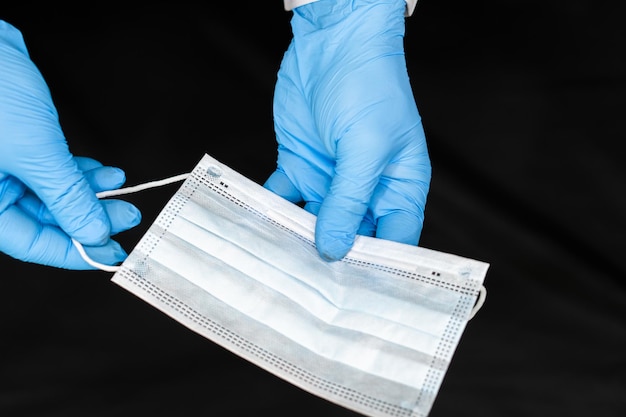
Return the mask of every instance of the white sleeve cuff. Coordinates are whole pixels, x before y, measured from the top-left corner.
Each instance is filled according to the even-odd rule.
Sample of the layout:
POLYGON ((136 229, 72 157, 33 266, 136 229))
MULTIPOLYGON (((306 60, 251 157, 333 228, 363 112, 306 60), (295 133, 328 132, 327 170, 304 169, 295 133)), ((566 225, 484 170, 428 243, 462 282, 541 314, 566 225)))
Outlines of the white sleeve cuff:
POLYGON ((290 11, 299 6, 316 1, 318 0, 284 0, 284 7, 286 11, 290 11))
MULTIPOLYGON (((289 11, 299 6, 317 1, 318 0, 284 0, 284 6, 285 10, 289 11)), ((406 0, 407 6, 406 15, 411 16, 415 9, 418 0, 406 0)))

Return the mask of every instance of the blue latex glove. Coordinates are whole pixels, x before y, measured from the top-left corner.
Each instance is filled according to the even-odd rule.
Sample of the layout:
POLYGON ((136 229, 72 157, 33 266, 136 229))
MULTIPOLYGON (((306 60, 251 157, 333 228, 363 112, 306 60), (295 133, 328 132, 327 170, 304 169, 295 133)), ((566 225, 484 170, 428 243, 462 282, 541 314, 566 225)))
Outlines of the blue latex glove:
POLYGON ((295 203, 305 202, 304 208, 316 215, 316 245, 321 256, 330 261, 341 259, 351 248, 357 233, 417 245, 422 229, 426 199, 430 184, 431 168, 424 132, 407 73, 404 52, 405 0, 321 0, 295 9, 291 22, 293 38, 282 60, 274 94, 274 120, 278 146, 277 170, 266 180, 265 187, 295 203))
POLYGON ((83 260, 70 240, 74 238, 85 246, 86 251, 95 261, 112 265, 124 260, 127 255, 118 243, 110 239, 111 235, 134 226, 141 220, 140 212, 132 205, 122 201, 99 202, 95 192, 121 187, 125 180, 124 172, 116 168, 104 167, 93 159, 75 157, 70 153, 48 88, 39 71, 30 59, 20 32, 8 23, 0 21, 0 251, 20 260, 69 269, 95 269, 83 260))

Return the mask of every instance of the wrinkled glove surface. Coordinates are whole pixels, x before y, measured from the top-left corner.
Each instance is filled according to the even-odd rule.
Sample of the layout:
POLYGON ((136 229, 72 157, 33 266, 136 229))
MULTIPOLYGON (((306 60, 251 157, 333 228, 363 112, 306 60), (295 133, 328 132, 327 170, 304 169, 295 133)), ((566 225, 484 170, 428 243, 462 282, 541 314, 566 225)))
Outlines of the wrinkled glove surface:
POLYGON ((8 23, 0 21, 0 251, 20 260, 67 269, 95 269, 83 261, 70 239, 74 238, 85 246, 86 251, 92 259, 105 264, 115 264, 124 260, 128 254, 110 236, 139 224, 141 214, 132 204, 117 200, 102 202, 96 197, 96 192, 119 188, 125 181, 124 172, 117 168, 107 167, 92 159, 76 157, 71 154, 58 120, 57 112, 44 79, 30 58, 21 33, 8 23))
POLYGON ((423 224, 425 205, 431 177, 431 167, 423 128, 408 76, 404 52, 405 0, 344 0, 330 1, 322 0, 295 8, 291 22, 293 38, 283 58, 275 87, 274 104, 274 119, 278 150, 277 170, 266 180, 265 187, 295 203, 304 203, 305 209, 316 215, 316 244, 321 257, 330 261, 341 259, 351 248, 357 233, 414 245, 418 244, 423 224))

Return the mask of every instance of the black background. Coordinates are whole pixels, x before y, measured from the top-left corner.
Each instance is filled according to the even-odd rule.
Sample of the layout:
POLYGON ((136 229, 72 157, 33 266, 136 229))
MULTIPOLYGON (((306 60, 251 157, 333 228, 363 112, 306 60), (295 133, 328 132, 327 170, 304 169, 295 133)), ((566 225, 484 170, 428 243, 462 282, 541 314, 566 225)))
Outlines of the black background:
MULTIPOLYGON (((421 246, 489 262, 487 302, 465 331, 430 416, 626 416, 626 292, 624 259, 626 220, 623 113, 626 108, 626 84, 624 7, 620 1, 499 1, 421 0, 414 15, 407 20, 406 51, 410 76, 427 135, 434 170, 421 246)), ((260 183, 276 166, 271 105, 275 75, 290 38, 289 14, 280 1, 126 4, 102 2, 65 7, 51 2, 20 1, 0 9, 0 17, 21 29, 32 58, 48 81, 71 151, 126 170, 128 186, 190 171, 205 152, 260 183)), ((111 273, 68 271, 27 264, 0 255, 0 416, 240 416, 247 415, 348 416, 353 413, 306 393, 240 359, 189 330, 110 282, 111 273)), ((174 185, 127 197, 143 211, 143 224, 117 237, 129 252, 176 189, 174 185)))

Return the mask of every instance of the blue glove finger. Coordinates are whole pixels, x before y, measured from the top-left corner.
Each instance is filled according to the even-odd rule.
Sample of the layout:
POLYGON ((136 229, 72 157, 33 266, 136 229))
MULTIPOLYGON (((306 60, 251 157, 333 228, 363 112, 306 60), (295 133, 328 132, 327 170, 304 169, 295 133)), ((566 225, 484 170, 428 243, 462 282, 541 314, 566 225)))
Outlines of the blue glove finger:
MULTIPOLYGON (((104 200, 101 202, 111 224, 111 236, 112 236, 135 227, 140 223, 142 218, 141 213, 134 204, 121 200, 104 200)), ((23 213, 43 226, 52 226, 59 227, 55 219, 37 197, 31 193, 27 193, 16 205, 23 213)))
POLYGON ((370 236, 371 237, 377 236, 377 226, 373 219, 372 220, 371 212, 368 211, 362 221, 357 232, 358 235, 370 236))
POLYGON ((121 200, 103 200, 102 203, 105 209, 105 211, 111 222, 111 236, 132 228, 138 225, 142 219, 140 211, 131 203, 121 200))
POLYGON ((423 228, 423 218, 416 216, 412 213, 398 211, 379 218, 377 222, 376 237, 384 239, 391 240, 411 245, 417 245, 423 228))
MULTIPOLYGON (((16 229, 20 231, 12 240, 0 239, 0 250, 10 256, 24 261, 61 268, 77 270, 91 270, 96 269, 84 261, 73 244, 69 236, 56 226, 50 225, 43 225, 16 206, 12 206, 0 214, 0 236, 6 236, 8 232, 16 229)), ((109 265, 115 265, 122 262, 128 255, 117 242, 110 240, 106 244, 96 247, 85 246, 85 250, 92 259, 98 262, 109 265)))
POLYGON ((317 216, 321 207, 321 202, 312 201, 305 204, 304 207, 305 210, 317 216))
POLYGON ((298 203, 302 201, 302 195, 287 176, 282 170, 276 169, 264 183, 264 187, 287 200, 294 203, 298 203))
POLYGON ((23 198, 28 191, 23 183, 14 177, 0 172, 0 214, 9 207, 13 205, 18 201, 23 198))
MULTIPOLYGON (((370 211, 368 211, 362 221, 357 232, 358 235, 368 236, 372 237, 376 235, 376 231, 377 225, 373 219, 370 211)), ((305 204, 304 209, 309 212, 317 216, 321 207, 321 203, 317 202, 312 202, 305 204)))
MULTIPOLYGON (((107 243, 110 233, 110 224, 102 207, 69 151, 59 124, 56 110, 46 84, 38 70, 29 58, 21 34, 9 24, 0 21, 0 114, 2 118, 0 125, 0 172, 14 176, 35 193, 47 207, 63 230, 84 244, 91 245, 107 243)), ((3 239, 10 239, 22 232, 16 226, 4 230, 3 239)))
MULTIPOLYGON (((126 179, 125 172, 117 167, 104 166, 98 161, 94 159, 86 157, 75 157, 78 166, 83 172, 86 178, 94 192, 106 191, 119 189, 125 183, 126 179)), ((111 235, 115 235, 136 226, 140 223, 142 218, 141 213, 137 207, 130 203, 122 200, 110 199, 112 200, 101 200, 111 224, 111 235)), ((89 250, 96 251, 96 247, 89 247, 89 250)))
MULTIPOLYGON (((388 146, 389 141, 370 136, 367 132, 374 132, 374 126, 369 126, 371 118, 364 122, 355 121, 350 134, 345 136, 339 141, 336 171, 330 190, 319 211, 316 226, 316 243, 322 257, 328 260, 334 260, 342 258, 352 246, 356 234, 372 234, 373 230, 368 228, 368 216, 372 218, 370 227, 375 228, 375 237, 416 245, 419 240, 423 224, 425 203, 429 187, 431 169, 425 142, 420 137, 421 129, 410 129, 404 136, 396 136, 396 143, 407 144, 399 149, 388 146), (366 151, 359 151, 353 147, 358 146, 364 139, 368 145, 366 151), (359 131, 358 126, 364 126, 364 131, 359 131)), ((384 125, 375 122, 376 126, 384 125)))
POLYGON ((375 191, 370 206, 375 216, 375 220, 377 224, 376 237, 413 245, 418 245, 424 221, 424 210, 430 185, 431 170, 430 163, 424 140, 422 150, 416 152, 415 162, 401 166, 388 165, 375 191), (409 172, 401 172, 407 168, 411 168, 409 172))
MULTIPOLYGON (((83 157, 75 158, 80 169, 84 170, 84 175, 94 192, 106 191, 120 188, 125 183, 125 173, 118 168, 102 166, 103 165, 94 159, 83 157)), ((24 196, 18 203, 21 209, 26 212, 32 217, 45 224, 58 225, 54 217, 40 199, 31 192, 27 192, 24 196)), ((119 218, 112 219, 111 213, 107 212, 110 221, 117 223, 112 228, 111 233, 112 235, 131 228, 137 225, 141 218, 140 211, 129 203, 124 203, 125 209, 118 209, 127 211, 124 215, 119 218), (123 219, 127 220, 129 224, 124 224, 123 219)))
MULTIPOLYGON (((86 178, 94 192, 106 191, 119 189, 124 184, 126 179, 124 171, 115 167, 103 166, 97 161, 90 158, 81 157, 77 157, 78 167, 82 169, 86 178)), ((141 213, 137 207, 130 203, 122 200, 113 199, 100 200, 111 223, 111 235, 125 231, 139 224, 142 218, 141 213)), ((93 246, 90 250, 96 250, 93 246)))
POLYGON ((126 179, 124 171, 115 167, 103 166, 84 171, 83 172, 84 176, 94 193, 97 193, 101 191, 105 191, 119 189, 124 184, 126 179))
POLYGON ((381 142, 371 140, 367 142, 370 146, 361 153, 355 154, 351 146, 344 146, 351 142, 355 142, 354 138, 344 137, 338 144, 338 155, 346 155, 342 157, 338 156, 336 170, 329 191, 319 209, 315 233, 317 249, 324 260, 333 261, 343 258, 351 248, 357 233, 367 212, 371 198, 385 164, 386 156, 382 159, 377 149, 373 145, 381 142), (342 147, 348 148, 342 151, 342 147))
POLYGON ((97 160, 89 157, 81 156, 74 156, 74 159, 79 169, 84 172, 94 169, 99 168, 103 166, 103 164, 97 160))

